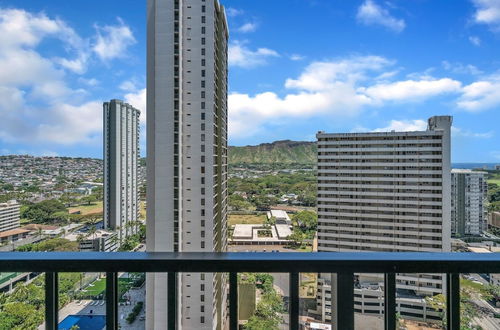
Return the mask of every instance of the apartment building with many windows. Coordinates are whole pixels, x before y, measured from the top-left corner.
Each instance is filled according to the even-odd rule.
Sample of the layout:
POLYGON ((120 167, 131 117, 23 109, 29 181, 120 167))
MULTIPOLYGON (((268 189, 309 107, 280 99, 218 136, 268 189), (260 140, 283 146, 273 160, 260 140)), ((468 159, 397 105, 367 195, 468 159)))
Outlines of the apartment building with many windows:
POLYGON ((11 200, 4 203, 0 203, 0 232, 2 232, 18 228, 20 225, 20 204, 15 200, 11 200))
POLYGON ((452 228, 451 226, 452 235, 460 237, 468 235, 480 235, 483 231, 487 230, 487 211, 486 207, 487 199, 487 191, 488 187, 486 178, 487 172, 474 171, 467 169, 453 169, 451 174, 452 188, 452 200, 451 204, 452 210, 451 220, 452 228))
MULTIPOLYGON (((317 198, 318 216, 318 252, 352 251, 419 252, 450 252, 451 181, 450 156, 450 131, 452 119, 449 115, 429 118, 427 131, 405 132, 343 133, 339 134, 318 133, 318 194, 317 198)), ((414 310, 399 309, 403 317, 422 319, 428 314, 423 297, 443 292, 443 277, 438 274, 397 274, 397 285, 400 307, 403 296, 406 302, 402 305, 411 305, 407 299, 414 299, 414 310)), ((357 286, 355 294, 357 312, 383 314, 382 300, 378 299, 384 282, 380 276, 357 274, 357 286), (365 310, 367 304, 372 306, 370 312, 365 310), (376 299, 369 302, 365 299, 376 299)), ((325 321, 331 318, 331 297, 325 297, 325 289, 320 286, 318 293, 318 315, 325 321)), ((330 275, 324 275, 320 281, 322 285, 330 286, 330 275)), ((431 318, 438 318, 435 313, 430 313, 431 318)), ((333 299, 335 307, 335 291, 333 299)))
MULTIPOLYGON (((226 252, 227 244, 227 50, 228 30, 224 9, 217 0, 148 0, 147 83, 147 215, 147 251, 206 252, 226 252)), ((170 295, 177 295, 177 326, 183 329, 223 329, 226 322, 226 278, 223 274, 200 273, 178 275, 175 293, 167 291, 167 274, 148 274, 147 279, 147 306, 146 328, 165 329, 169 321, 166 303, 170 295)))
POLYGON ((135 223, 138 219, 139 211, 138 186, 139 138, 140 131, 139 124, 140 111, 131 105, 115 99, 108 102, 104 102, 103 107, 104 141, 103 145, 104 163, 103 214, 105 228, 116 230, 120 242, 133 233, 136 227, 135 223))

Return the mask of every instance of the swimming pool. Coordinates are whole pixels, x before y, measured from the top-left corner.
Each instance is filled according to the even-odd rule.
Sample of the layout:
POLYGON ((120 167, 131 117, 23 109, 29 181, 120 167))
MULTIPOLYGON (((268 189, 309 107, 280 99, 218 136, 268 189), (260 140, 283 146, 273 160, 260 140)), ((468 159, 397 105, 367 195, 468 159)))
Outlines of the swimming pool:
POLYGON ((61 330, 69 330, 75 325, 79 327, 79 330, 99 330, 105 328, 106 318, 104 315, 69 315, 60 323, 58 329, 61 330))

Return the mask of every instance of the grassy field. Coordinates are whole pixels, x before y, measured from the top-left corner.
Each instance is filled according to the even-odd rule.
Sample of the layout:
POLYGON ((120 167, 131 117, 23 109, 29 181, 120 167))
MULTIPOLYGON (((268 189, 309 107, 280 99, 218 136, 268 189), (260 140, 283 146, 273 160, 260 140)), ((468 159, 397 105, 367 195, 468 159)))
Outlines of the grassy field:
POLYGON ((500 185, 500 179, 491 179, 486 181, 489 183, 493 183, 498 185, 499 187, 500 185))
MULTIPOLYGON (((101 294, 104 294, 106 287, 106 278, 102 278, 95 281, 85 288, 84 291, 87 295, 92 296, 97 296, 101 294)), ((133 281, 133 280, 126 278, 120 278, 118 279, 119 289, 119 296, 121 297, 124 293, 128 291, 132 285, 133 281)))
POLYGON ((262 224, 264 223, 266 219, 266 215, 229 215, 228 218, 229 225, 242 224, 262 224))
POLYGON ((86 215, 93 214, 102 213, 103 211, 103 202, 101 201, 97 201, 99 202, 92 203, 89 205, 81 205, 76 207, 68 208, 68 212, 70 213, 74 213, 80 211, 82 215, 86 215))

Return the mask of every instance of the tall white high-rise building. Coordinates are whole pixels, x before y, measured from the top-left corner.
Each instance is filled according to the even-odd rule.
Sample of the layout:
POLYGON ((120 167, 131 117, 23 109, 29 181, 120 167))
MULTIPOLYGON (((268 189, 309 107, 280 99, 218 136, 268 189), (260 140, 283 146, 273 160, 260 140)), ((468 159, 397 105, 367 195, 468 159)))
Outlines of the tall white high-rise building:
MULTIPOLYGON (((147 251, 212 252, 226 251, 227 245, 227 53, 228 29, 224 9, 217 0, 148 0, 147 9, 147 174, 147 251)), ((167 274, 148 274, 146 300, 147 307, 146 328, 151 329, 166 329, 168 323, 167 296, 177 295, 177 325, 183 329, 222 329, 226 321, 226 278, 221 274, 182 274, 177 277, 177 292, 167 292, 167 274)))
POLYGON ((451 174, 452 186, 452 201, 451 220, 452 226, 451 230, 453 235, 459 236, 472 235, 480 235, 483 231, 487 230, 487 212, 486 208, 487 196, 487 182, 486 178, 487 172, 482 172, 465 169, 453 169, 451 174))
MULTIPOLYGON (((318 145, 318 252, 330 251, 447 252, 451 249, 450 225, 451 207, 450 131, 452 119, 449 115, 429 118, 427 131, 326 134, 322 132, 317 133, 318 145)), ((397 279, 397 289, 405 292, 405 299, 398 299, 398 309, 403 317, 411 318, 418 314, 440 318, 431 307, 427 308, 422 297, 443 292, 443 276, 435 274, 398 274, 397 279), (414 310, 408 310, 408 306, 415 306, 414 310)), ((380 277, 359 273, 355 299, 357 312, 382 314, 383 306, 380 296, 383 291, 377 289, 383 282, 380 277)), ((330 291, 320 285, 318 292, 320 308, 318 312, 324 322, 331 319, 331 302, 330 291)), ((324 276, 321 283, 329 285, 330 276, 324 276)))
POLYGON ((136 227, 134 223, 138 218, 139 211, 138 190, 138 181, 137 176, 139 157, 139 121, 140 111, 130 105, 119 100, 112 100, 103 104, 104 140, 103 146, 104 156, 104 184, 103 199, 104 209, 103 214, 105 227, 117 231, 120 242, 127 236, 133 233, 136 227))

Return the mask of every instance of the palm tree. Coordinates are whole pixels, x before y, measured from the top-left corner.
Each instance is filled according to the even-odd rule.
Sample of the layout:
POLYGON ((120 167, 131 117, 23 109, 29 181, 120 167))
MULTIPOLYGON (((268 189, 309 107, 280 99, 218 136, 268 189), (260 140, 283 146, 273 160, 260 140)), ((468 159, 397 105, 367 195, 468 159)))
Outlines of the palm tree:
POLYGON ((89 236, 92 235, 92 238, 95 239, 95 235, 97 231, 96 225, 95 227, 94 225, 90 227, 88 231, 88 234, 89 236))

